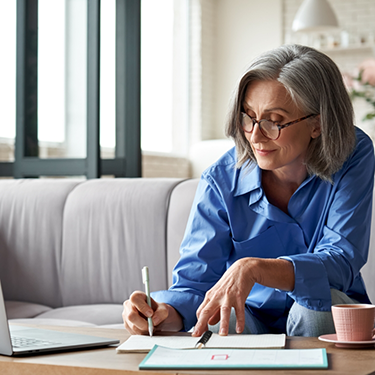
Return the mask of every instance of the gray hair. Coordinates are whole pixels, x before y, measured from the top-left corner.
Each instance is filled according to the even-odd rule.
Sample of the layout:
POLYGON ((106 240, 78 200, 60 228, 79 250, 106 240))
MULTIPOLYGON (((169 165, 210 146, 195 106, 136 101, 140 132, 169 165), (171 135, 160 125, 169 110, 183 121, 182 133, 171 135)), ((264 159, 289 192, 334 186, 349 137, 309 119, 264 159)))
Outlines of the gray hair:
POLYGON ((352 104, 344 84, 342 76, 336 64, 326 55, 314 49, 299 45, 285 45, 268 52, 255 59, 241 79, 236 90, 226 126, 226 135, 235 141, 238 160, 237 165, 238 169, 245 164, 252 165, 256 163, 256 159, 242 129, 240 116, 247 87, 254 81, 276 80, 284 86, 294 103, 307 114, 320 114, 321 135, 311 140, 307 152, 305 163, 307 170, 310 175, 314 174, 326 181, 332 181, 332 175, 339 170, 352 152, 356 141, 354 123, 354 116, 352 104))

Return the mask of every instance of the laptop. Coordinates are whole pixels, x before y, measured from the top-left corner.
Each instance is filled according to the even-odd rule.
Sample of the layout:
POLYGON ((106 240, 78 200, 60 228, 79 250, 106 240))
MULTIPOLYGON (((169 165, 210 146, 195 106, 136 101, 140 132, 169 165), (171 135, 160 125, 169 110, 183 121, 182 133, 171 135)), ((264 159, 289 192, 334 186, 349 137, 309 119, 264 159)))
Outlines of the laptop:
POLYGON ((106 346, 114 344, 119 344, 119 340, 85 335, 61 332, 50 330, 12 325, 9 326, 6 313, 2 289, 0 281, 0 355, 12 356, 36 354, 46 352, 66 351, 70 350, 86 348, 92 348, 106 346))

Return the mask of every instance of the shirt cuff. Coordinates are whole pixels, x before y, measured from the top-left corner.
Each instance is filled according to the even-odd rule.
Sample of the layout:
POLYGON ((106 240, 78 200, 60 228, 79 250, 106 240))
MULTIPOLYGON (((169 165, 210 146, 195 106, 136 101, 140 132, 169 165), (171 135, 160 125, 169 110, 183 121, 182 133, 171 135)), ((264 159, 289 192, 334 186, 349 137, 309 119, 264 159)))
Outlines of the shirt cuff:
POLYGON ((279 257, 279 259, 284 259, 293 263, 295 275, 295 286, 293 291, 286 293, 300 305, 309 309, 319 311, 331 311, 331 297, 330 286, 325 268, 320 258, 315 254, 308 253, 279 257))
POLYGON ((203 301, 202 297, 185 291, 183 292, 167 290, 164 290, 151 293, 152 298, 156 301, 166 303, 170 305, 175 308, 182 317, 185 331, 189 331, 196 323, 197 319, 196 316, 196 312, 198 308, 203 301))

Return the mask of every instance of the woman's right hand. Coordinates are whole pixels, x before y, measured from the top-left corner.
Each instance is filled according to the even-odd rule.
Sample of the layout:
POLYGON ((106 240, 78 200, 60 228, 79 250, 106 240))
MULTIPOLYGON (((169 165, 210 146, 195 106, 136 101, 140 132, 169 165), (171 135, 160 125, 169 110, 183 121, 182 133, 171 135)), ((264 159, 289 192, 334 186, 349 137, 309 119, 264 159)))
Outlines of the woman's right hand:
POLYGON ((167 304, 157 302, 151 298, 151 303, 152 309, 147 303, 147 298, 145 293, 140 291, 133 292, 128 300, 124 302, 123 307, 124 307, 122 315, 125 328, 133 335, 149 335, 147 318, 151 316, 154 327, 154 332, 167 331, 173 332, 174 331, 180 331, 183 327, 182 319, 179 313, 171 306, 167 304))

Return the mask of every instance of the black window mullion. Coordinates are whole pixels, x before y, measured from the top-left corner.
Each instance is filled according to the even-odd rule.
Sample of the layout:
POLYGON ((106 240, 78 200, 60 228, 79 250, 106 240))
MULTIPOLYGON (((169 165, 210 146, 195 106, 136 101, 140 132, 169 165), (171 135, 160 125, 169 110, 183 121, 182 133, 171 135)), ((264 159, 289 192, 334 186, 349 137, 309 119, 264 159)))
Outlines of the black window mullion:
POLYGON ((38 156, 37 96, 38 97, 37 89, 38 57, 38 0, 17 0, 17 25, 16 50, 17 52, 16 63, 16 131, 15 150, 14 177, 22 177, 27 176, 22 169, 22 160, 26 157, 34 157, 38 156))
POLYGON ((140 52, 141 0, 116 0, 116 158, 125 158, 123 176, 130 177, 141 177, 142 173, 141 160, 141 154, 140 131, 141 127, 140 122, 140 71, 141 59, 140 52))
POLYGON ((87 178, 97 178, 101 176, 100 165, 100 127, 99 123, 100 119, 100 0, 88 0, 88 22, 87 45, 87 159, 87 167, 86 174, 87 178))
POLYGON ((32 157, 27 157, 29 158, 24 158, 21 164, 22 171, 27 171, 27 176, 83 176, 86 168, 86 162, 84 158, 78 159, 70 159, 66 158, 56 159, 53 158, 43 159, 32 157))

